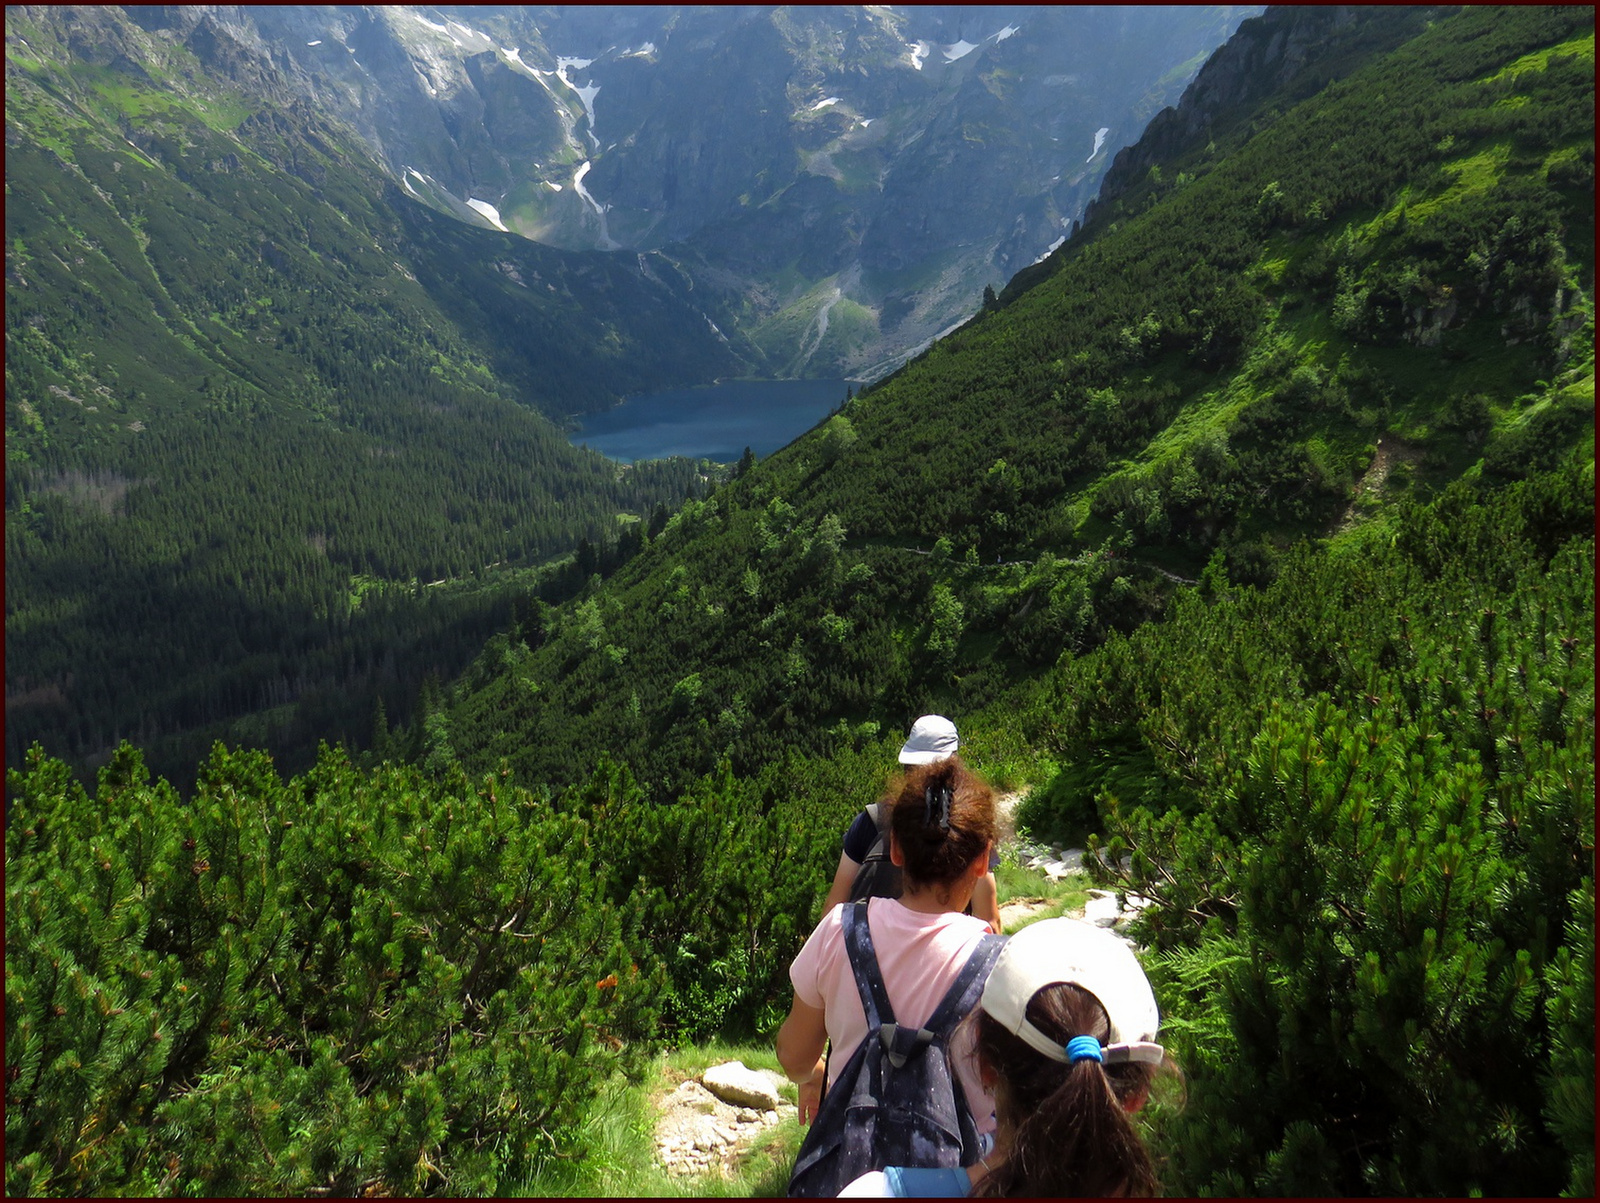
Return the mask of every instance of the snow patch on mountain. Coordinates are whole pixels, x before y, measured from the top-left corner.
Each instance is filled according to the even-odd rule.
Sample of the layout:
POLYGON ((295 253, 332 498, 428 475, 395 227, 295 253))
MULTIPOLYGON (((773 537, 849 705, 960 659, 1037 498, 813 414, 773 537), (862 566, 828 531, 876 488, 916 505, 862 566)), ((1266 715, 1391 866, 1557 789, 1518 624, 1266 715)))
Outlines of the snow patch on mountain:
POLYGON ((1013 36, 1020 31, 1019 27, 1008 24, 1005 28, 990 36, 988 40, 992 40, 997 43, 1005 40, 1013 36))
POLYGON ((1096 133, 1092 151, 1086 162, 1092 160, 1100 151, 1105 139, 1109 132, 1109 127, 1102 127, 1096 133))
POLYGON ((600 89, 598 84, 579 86, 572 81, 568 73, 571 69, 581 70, 590 66, 594 60, 565 56, 558 56, 556 73, 565 85, 578 95, 583 107, 589 118, 588 135, 595 151, 599 151, 599 144, 595 134, 596 118, 594 107, 594 99, 600 89))
POLYGON ((911 65, 918 71, 922 70, 924 60, 932 50, 931 44, 920 41, 908 46, 911 65))
POLYGON ((426 28, 449 39, 456 48, 464 48, 463 44, 455 35, 451 33, 447 25, 438 24, 427 19, 419 14, 412 11, 411 15, 426 28))
POLYGON ((840 103, 841 98, 835 96, 824 99, 811 106, 810 111, 815 112, 833 105, 840 103))
POLYGON ((474 198, 469 198, 466 204, 490 220, 501 231, 509 232, 502 222, 497 207, 487 202, 474 198))
POLYGON ((482 43, 482 46, 473 46, 474 50, 493 48, 493 40, 486 34, 452 20, 447 23, 454 29, 458 30, 474 43, 482 43))
POLYGON ((507 61, 528 72, 536 77, 540 74, 537 69, 524 62, 520 56, 520 47, 514 48, 501 48, 501 52, 507 61))
POLYGON ((580 198, 591 207, 599 219, 600 227, 599 241, 600 249, 609 250, 620 249, 620 244, 615 242, 609 235, 606 214, 606 207, 601 205, 584 187, 583 180, 593 165, 587 159, 574 173, 573 186, 580 198))
POLYGON ((1033 261, 1035 265, 1041 263, 1063 244, 1066 240, 1065 235, 1058 238, 1047 247, 1044 252, 1033 261))
POLYGON ((943 53, 947 61, 952 62, 959 60, 979 47, 975 44, 969 43, 964 39, 943 48, 943 53))

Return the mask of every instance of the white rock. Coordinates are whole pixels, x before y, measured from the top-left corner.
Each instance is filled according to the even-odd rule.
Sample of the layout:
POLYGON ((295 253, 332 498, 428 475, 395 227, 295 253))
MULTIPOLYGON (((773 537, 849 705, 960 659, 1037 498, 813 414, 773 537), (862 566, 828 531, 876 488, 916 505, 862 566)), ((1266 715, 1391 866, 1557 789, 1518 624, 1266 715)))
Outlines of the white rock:
POLYGON ((769 1077, 748 1068, 741 1062, 735 1061, 710 1068, 700 1077, 706 1088, 719 1098, 731 1104, 766 1111, 774 1110, 779 1105, 779 1096, 769 1077))
POLYGON ((1114 895, 1108 897, 1091 897, 1085 905, 1084 916, 1085 920, 1103 927, 1112 926, 1118 917, 1120 910, 1116 899, 1114 895))

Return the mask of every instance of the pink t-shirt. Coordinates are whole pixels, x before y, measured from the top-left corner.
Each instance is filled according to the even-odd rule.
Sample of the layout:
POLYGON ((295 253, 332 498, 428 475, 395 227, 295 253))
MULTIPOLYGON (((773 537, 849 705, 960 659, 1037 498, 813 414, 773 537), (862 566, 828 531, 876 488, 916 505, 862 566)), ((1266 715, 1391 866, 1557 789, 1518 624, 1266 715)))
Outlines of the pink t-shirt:
MULTIPOLYGON (((926 914, 909 909, 896 899, 875 897, 868 900, 868 924, 888 998, 898 1025, 919 1027, 927 1021, 989 927, 983 920, 959 913, 926 914)), ((845 946, 841 904, 824 916, 791 965, 790 976, 798 997, 809 1006, 822 1008, 830 1041, 829 1086, 867 1034, 866 1019, 845 946)), ((971 1027, 963 1024, 952 1041, 951 1056, 980 1134, 992 1134, 996 1126, 993 1098, 980 1082, 972 1055, 971 1027)))

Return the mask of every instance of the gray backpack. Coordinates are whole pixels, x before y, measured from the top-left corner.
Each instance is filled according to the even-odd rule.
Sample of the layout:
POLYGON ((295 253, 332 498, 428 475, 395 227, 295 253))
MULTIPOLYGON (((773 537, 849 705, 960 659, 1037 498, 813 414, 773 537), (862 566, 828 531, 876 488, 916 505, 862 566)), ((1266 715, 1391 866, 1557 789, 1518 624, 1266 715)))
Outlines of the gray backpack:
POLYGON ((880 804, 874 803, 866 808, 866 812, 873 821, 877 834, 852 883, 849 901, 863 902, 872 897, 899 898, 902 891, 902 870, 890 860, 887 833, 884 826, 886 819, 880 804))
POLYGON ((846 948, 866 1016, 867 1033, 827 1092, 800 1150, 787 1190, 790 1197, 831 1197, 860 1175, 892 1165, 926 1168, 952 1168, 974 1164, 980 1156, 977 1131, 964 1091, 947 1054, 951 1034, 977 1002, 1005 938, 986 934, 921 1030, 897 1025, 878 968, 864 903, 845 903, 843 917, 846 948))

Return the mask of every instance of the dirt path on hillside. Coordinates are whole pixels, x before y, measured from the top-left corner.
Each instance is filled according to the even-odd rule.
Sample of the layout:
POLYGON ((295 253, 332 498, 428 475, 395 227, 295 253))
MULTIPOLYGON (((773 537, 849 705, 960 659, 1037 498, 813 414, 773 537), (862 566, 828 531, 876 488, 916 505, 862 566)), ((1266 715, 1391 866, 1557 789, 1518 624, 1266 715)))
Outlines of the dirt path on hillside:
POLYGON ((1359 520, 1360 504, 1368 494, 1381 495, 1389 475, 1395 465, 1416 463, 1421 457, 1420 450, 1390 435, 1377 439, 1372 460, 1356 484, 1350 502, 1335 529, 1335 534, 1341 534, 1353 528, 1359 520))

